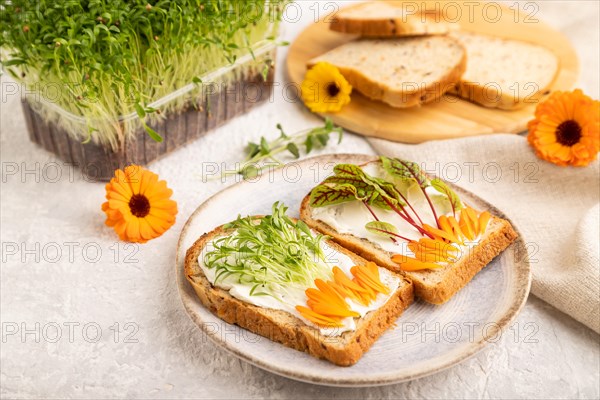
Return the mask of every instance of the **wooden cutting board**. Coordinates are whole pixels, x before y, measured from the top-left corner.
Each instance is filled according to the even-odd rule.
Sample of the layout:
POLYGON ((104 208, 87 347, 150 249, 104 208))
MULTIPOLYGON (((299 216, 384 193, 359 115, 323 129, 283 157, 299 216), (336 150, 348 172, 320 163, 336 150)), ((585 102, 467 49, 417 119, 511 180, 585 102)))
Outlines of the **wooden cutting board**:
MULTIPOLYGON (((415 143, 436 139, 444 139, 496 133, 518 133, 526 130, 526 124, 533 116, 536 104, 529 105, 519 110, 511 111, 485 108, 450 95, 445 96, 438 101, 419 107, 404 109, 393 108, 384 103, 370 100, 354 90, 351 103, 338 113, 321 115, 329 117, 338 125, 356 133, 400 142, 415 143)), ((576 53, 568 39, 561 33, 540 21, 534 3, 526 3, 530 8, 521 11, 494 3, 480 3, 456 1, 446 3, 437 1, 425 1, 429 8, 446 6, 447 19, 460 25, 460 29, 507 38, 518 39, 542 45, 553 51, 559 59, 560 68, 550 90, 571 90, 578 79, 579 67, 576 53)), ((311 25, 301 33, 291 46, 287 58, 287 71, 292 82, 301 83, 305 74, 307 61, 353 39, 358 36, 339 33, 329 30, 328 23, 331 17, 326 17, 311 25)), ((399 5, 399 1, 391 1, 391 5, 399 5)))

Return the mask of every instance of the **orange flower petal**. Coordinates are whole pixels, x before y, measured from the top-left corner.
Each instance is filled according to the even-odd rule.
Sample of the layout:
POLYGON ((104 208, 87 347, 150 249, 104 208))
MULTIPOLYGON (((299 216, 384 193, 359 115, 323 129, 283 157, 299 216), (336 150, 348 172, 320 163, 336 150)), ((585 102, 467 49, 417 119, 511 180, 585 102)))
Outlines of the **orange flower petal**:
POLYGON ((166 181, 162 180, 160 180, 153 185, 146 188, 145 192, 145 196, 150 199, 151 199, 156 196, 161 196, 168 197, 173 193, 170 193, 168 188, 167 187, 166 181))
POLYGON ((121 201, 127 203, 129 203, 131 196, 131 195, 126 196, 123 194, 119 192, 115 191, 111 191, 107 192, 106 197, 109 200, 114 200, 121 201))
POLYGON ((140 233, 139 218, 133 217, 135 218, 131 218, 127 221, 126 234, 129 240, 134 241, 138 240, 141 236, 140 233))
POLYGON ((155 237, 155 232, 151 226, 145 218, 139 218, 140 234, 142 238, 147 240, 152 239, 155 237))
POLYGON ((333 267, 333 271, 335 282, 344 287, 352 291, 361 292, 366 291, 361 286, 355 283, 338 267, 333 267))
POLYGON ((156 232, 161 234, 163 233, 169 228, 173 225, 173 222, 170 222, 152 215, 148 215, 144 218, 148 223, 156 232))
POLYGON ((127 222, 126 224, 125 220, 119 220, 114 226, 115 232, 119 235, 122 240, 125 240, 126 236, 127 222))
POLYGON ((175 201, 168 199, 163 199, 161 200, 150 200, 151 207, 154 208, 165 210, 176 210, 177 205, 175 201))
POLYGON ((485 211, 479 215, 479 234, 482 235, 486 230, 489 222, 491 218, 491 214, 489 212, 485 211))
POLYGON ((159 209, 151 208, 149 215, 152 216, 159 218, 165 221, 173 221, 175 220, 175 216, 171 213, 165 210, 159 209))
POLYGON ((351 268, 351 271, 354 276, 361 283, 361 286, 369 288, 376 292, 382 293, 386 294, 389 293, 389 288, 382 283, 380 279, 378 270, 374 271, 367 267, 358 265, 351 268))
POLYGON ((158 180, 158 176, 155 174, 146 173, 142 175, 140 183, 140 193, 143 194, 147 195, 147 193, 148 189, 154 187, 156 183, 158 180))
POLYGON ((128 183, 130 187, 133 194, 140 194, 140 187, 141 179, 143 172, 142 168, 136 165, 132 165, 125 168, 124 172, 128 183))
POLYGON ((110 185, 110 188, 107 188, 107 193, 113 191, 121 195, 126 198, 130 198, 132 194, 131 189, 128 185, 124 183, 124 181, 118 182, 120 181, 113 179, 108 186, 110 185))
POLYGON ((120 210, 124 211, 125 209, 128 210, 129 208, 128 202, 126 202, 119 200, 109 199, 107 203, 109 208, 115 210, 120 210))
POLYGON ((317 313, 306 307, 302 306, 295 306, 296 310, 305 318, 310 321, 320 326, 329 327, 339 327, 343 326, 340 318, 335 318, 327 317, 317 313))

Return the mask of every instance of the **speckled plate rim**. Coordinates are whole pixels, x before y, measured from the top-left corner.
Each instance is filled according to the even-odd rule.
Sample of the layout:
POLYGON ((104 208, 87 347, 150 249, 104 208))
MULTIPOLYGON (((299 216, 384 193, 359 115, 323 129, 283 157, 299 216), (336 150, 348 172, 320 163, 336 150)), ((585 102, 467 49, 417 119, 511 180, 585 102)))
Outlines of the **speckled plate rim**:
MULTIPOLYGON (((531 288, 532 276, 530 266, 526 256, 519 262, 520 268, 516 269, 518 281, 523 283, 512 291, 516 296, 512 300, 512 304, 506 313, 487 331, 487 336, 471 344, 465 349, 457 349, 446 356, 447 361, 409 374, 403 373, 385 373, 364 379, 332 379, 290 368, 286 369, 275 366, 258 358, 250 356, 233 345, 222 339, 215 331, 206 328, 205 322, 194 310, 192 305, 199 305, 205 308, 195 294, 184 274, 182 251, 181 247, 188 230, 192 223, 194 218, 222 196, 233 195, 241 185, 246 185, 251 183, 242 181, 234 184, 214 194, 202 203, 190 216, 183 227, 177 244, 175 269, 178 288, 182 303, 189 317, 203 332, 212 342, 237 357, 257 367, 284 377, 300 381, 319 385, 345 387, 366 387, 388 385, 413 380, 435 374, 458 364, 473 356, 488 344, 486 338, 492 338, 503 333, 505 329, 516 317, 526 303, 531 288)), ((340 163, 346 162, 355 163, 361 163, 373 160, 376 156, 361 154, 329 154, 309 158, 296 162, 299 167, 303 165, 317 162, 340 163)), ((519 236, 511 246, 517 246, 521 254, 526 254, 526 247, 518 228, 507 218, 505 214, 483 199, 449 182, 447 183, 460 195, 466 195, 486 205, 493 214, 509 221, 519 236)), ((298 351, 281 345, 282 350, 294 352, 298 351)), ((259 179, 267 179, 266 175, 259 179)), ((237 325, 236 329, 243 329, 237 325)))

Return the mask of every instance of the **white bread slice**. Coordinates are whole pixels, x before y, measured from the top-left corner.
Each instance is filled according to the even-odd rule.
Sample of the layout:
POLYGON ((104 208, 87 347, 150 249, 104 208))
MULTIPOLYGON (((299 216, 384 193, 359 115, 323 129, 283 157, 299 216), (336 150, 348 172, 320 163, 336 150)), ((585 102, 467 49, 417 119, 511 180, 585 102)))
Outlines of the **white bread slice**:
POLYGON ((509 110, 519 109, 527 105, 539 102, 540 98, 549 93, 548 89, 554 80, 559 67, 559 61, 556 55, 550 50, 538 45, 516 40, 504 39, 475 33, 463 32, 454 32, 450 35, 463 44, 467 51, 468 59, 466 71, 456 88, 451 92, 464 98, 487 107, 509 110))
MULTIPOLYGON (((185 274, 203 305, 220 318, 229 323, 238 325, 243 328, 294 349, 306 352, 315 357, 327 360, 341 366, 349 366, 355 364, 370 347, 396 320, 413 301, 413 286, 409 280, 402 278, 398 288, 383 306, 368 313, 363 317, 356 320, 356 330, 344 332, 339 336, 328 337, 320 334, 319 330, 306 324, 294 315, 284 311, 259 307, 240 300, 230 295, 228 291, 212 285, 205 276, 198 262, 198 258, 206 244, 216 237, 231 233, 219 227, 214 230, 201 236, 187 251, 185 261, 185 274)), ((366 263, 365 259, 330 241, 326 243, 336 251, 347 255, 360 266, 366 263)))
POLYGON ((445 21, 442 15, 435 11, 404 9, 382 1, 362 3, 341 9, 333 15, 330 25, 330 29, 339 32, 359 35, 363 37, 377 38, 425 35, 434 34, 445 34, 454 29, 454 25, 445 21))
POLYGON ((340 245, 381 266, 393 271, 402 273, 412 281, 415 287, 415 296, 434 304, 443 304, 468 283, 476 274, 514 241, 517 235, 508 221, 495 217, 490 220, 488 227, 480 243, 454 263, 440 269, 409 272, 400 270, 400 266, 391 259, 393 253, 384 250, 379 245, 364 238, 357 237, 353 235, 340 233, 334 228, 320 220, 313 218, 309 194, 302 201, 300 213, 300 218, 313 229, 330 236, 340 245))
POLYGON ((364 39, 349 42, 309 61, 309 67, 319 62, 324 61, 336 66, 353 87, 368 98, 382 101, 394 107, 403 108, 410 107, 434 101, 456 85, 466 68, 466 53, 463 47, 454 39, 444 36, 433 36, 399 39, 377 40, 364 39))

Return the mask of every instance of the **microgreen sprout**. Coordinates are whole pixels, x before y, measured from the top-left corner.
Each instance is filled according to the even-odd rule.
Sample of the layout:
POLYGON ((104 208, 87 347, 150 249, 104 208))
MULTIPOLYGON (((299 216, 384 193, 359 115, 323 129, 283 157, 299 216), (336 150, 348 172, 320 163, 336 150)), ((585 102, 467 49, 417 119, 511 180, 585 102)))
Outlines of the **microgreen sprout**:
POLYGON ((313 233, 305 223, 299 220, 295 221, 286 215, 287 207, 277 201, 272 207, 272 214, 262 217, 240 217, 225 226, 229 234, 213 240, 213 248, 204 255, 204 263, 208 269, 216 268, 215 283, 227 279, 252 286, 250 295, 272 295, 293 287, 305 288, 313 285, 315 278, 329 279, 331 274, 331 266, 327 264, 326 256, 321 246, 325 236, 313 233))
MULTIPOLYGON (((82 117, 93 130, 92 140, 116 147, 143 125, 153 139, 160 140, 160 136, 147 126, 163 117, 146 106, 199 79, 207 73, 231 64, 240 56, 250 53, 255 46, 277 42, 276 34, 287 0, 134 0, 81 0, 65 1, 31 0, 0 0, 0 61, 7 72, 26 85, 28 92, 34 92, 69 113, 82 117), (118 117, 137 113, 138 121, 121 122, 118 117)), ((181 111, 202 99, 202 84, 188 96, 181 96, 164 105, 161 115, 181 111)), ((66 129, 85 140, 89 130, 63 118, 54 118, 66 129)), ((260 64, 271 61, 273 53, 249 67, 260 72, 260 64)), ((50 108, 46 107, 44 117, 56 116, 50 108)), ((235 71, 222 80, 232 79, 241 71, 235 71)))
MULTIPOLYGON (((321 207, 353 201, 360 201, 367 209, 372 216, 374 220, 365 224, 365 229, 374 234, 388 237, 395 243, 399 239, 410 241, 409 239, 398 234, 397 228, 393 225, 380 219, 377 214, 375 208, 393 211, 421 235, 432 238, 433 236, 427 229, 422 219, 408 199, 394 183, 368 174, 359 166, 351 164, 339 164, 334 167, 334 175, 329 177, 311 191, 309 204, 313 207, 321 207)), ((381 156, 378 161, 383 169, 392 179, 410 185, 414 184, 418 185, 430 208, 433 217, 439 230, 440 226, 437 213, 430 197, 426 190, 430 186, 447 198, 454 214, 463 207, 461 200, 451 188, 438 178, 431 180, 421 170, 417 164, 413 162, 381 156)))

